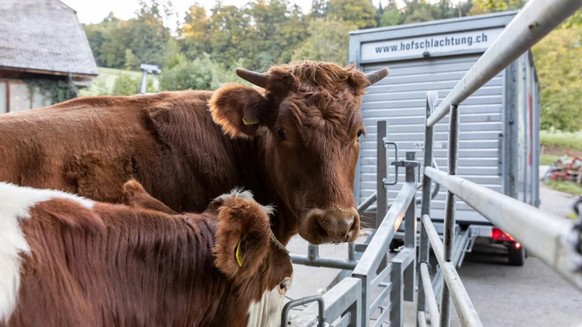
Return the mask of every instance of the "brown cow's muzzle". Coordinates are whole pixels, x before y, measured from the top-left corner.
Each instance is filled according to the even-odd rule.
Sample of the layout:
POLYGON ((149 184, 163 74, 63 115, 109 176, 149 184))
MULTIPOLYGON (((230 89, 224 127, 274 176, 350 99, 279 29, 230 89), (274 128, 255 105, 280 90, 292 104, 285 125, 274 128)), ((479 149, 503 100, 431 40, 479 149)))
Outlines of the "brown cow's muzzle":
POLYGON ((360 218, 356 208, 343 209, 337 208, 324 210, 320 209, 312 209, 306 214, 299 228, 299 234, 310 243, 317 244, 333 242, 347 242, 354 241, 358 236, 360 228, 360 218))

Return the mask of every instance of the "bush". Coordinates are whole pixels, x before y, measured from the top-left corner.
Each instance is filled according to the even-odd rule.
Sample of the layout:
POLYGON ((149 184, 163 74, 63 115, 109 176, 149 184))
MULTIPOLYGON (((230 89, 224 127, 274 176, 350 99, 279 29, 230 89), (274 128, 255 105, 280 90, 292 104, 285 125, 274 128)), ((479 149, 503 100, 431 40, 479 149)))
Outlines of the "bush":
POLYGON ((139 93, 140 83, 139 79, 135 79, 127 74, 120 74, 118 78, 115 81, 112 92, 112 95, 134 95, 139 93))
POLYGON ((210 60, 209 56, 205 56, 192 61, 184 61, 177 63, 174 67, 163 70, 160 76, 160 89, 165 90, 184 90, 188 89, 203 90, 214 90, 220 86, 220 68, 210 60))

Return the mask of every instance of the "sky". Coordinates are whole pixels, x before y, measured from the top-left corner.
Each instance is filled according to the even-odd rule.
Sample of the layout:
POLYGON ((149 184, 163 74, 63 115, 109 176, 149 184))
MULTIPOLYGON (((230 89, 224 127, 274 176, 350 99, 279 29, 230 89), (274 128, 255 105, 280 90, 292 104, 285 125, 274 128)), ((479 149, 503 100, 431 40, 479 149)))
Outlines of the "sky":
MULTIPOLYGON (((79 21, 86 24, 101 22, 111 11, 115 16, 121 19, 128 19, 134 17, 139 7, 139 0, 60 0, 76 11, 79 21)), ((180 19, 191 5, 197 2, 209 9, 214 6, 216 0, 170 0, 180 19)), ((288 0, 292 4, 297 4, 306 12, 310 10, 312 0, 288 0)), ((222 0, 223 5, 238 5, 245 2, 239 0, 222 0)))

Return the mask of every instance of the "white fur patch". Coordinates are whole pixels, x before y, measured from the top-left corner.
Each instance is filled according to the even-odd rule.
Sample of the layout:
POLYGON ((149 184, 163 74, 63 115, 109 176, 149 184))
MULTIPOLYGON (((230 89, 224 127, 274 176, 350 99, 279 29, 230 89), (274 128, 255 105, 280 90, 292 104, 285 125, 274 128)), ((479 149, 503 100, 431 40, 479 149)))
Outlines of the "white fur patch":
POLYGON ((20 271, 22 259, 21 254, 30 254, 30 248, 20 228, 19 220, 30 219, 29 209, 40 202, 56 198, 60 198, 72 200, 89 209, 93 207, 93 201, 74 195, 60 191, 39 189, 18 186, 8 183, 0 182, 0 320, 7 320, 14 309, 20 284, 20 271))
POLYGON ((266 327, 273 326, 279 326, 281 322, 281 316, 286 292, 291 282, 291 278, 287 278, 280 284, 271 290, 266 290, 259 301, 251 303, 249 309, 249 318, 247 326, 262 326, 266 327), (279 286, 285 283, 285 289, 283 289, 279 286))
MULTIPOLYGON (((253 200, 254 202, 254 198, 252 192, 248 190, 244 190, 241 188, 233 188, 230 193, 226 193, 221 195, 216 198, 216 200, 226 201, 230 199, 239 198, 246 200, 253 200)), ((261 206, 266 214, 271 216, 274 212, 274 210, 273 206, 261 206)))

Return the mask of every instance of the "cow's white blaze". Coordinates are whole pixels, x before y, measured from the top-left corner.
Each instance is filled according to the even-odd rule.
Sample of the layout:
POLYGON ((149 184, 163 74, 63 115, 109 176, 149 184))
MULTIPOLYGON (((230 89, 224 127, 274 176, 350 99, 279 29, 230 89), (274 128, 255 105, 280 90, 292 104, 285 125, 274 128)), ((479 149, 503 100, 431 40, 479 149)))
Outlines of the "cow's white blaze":
POLYGON ((27 255, 31 252, 28 244, 19 225, 19 220, 30 219, 29 209, 37 203, 56 198, 68 199, 74 201, 87 208, 93 208, 93 201, 64 192, 52 190, 44 190, 18 186, 8 183, 0 182, 0 320, 7 320, 14 309, 20 284, 20 271, 22 259, 21 255, 27 255))
POLYGON ((285 295, 290 283, 291 278, 285 278, 285 280, 272 290, 266 290, 259 301, 251 303, 248 313, 249 313, 249 318, 247 326, 262 326, 267 327, 280 325, 282 309, 284 304, 285 295), (284 285, 284 287, 280 286, 284 285))

